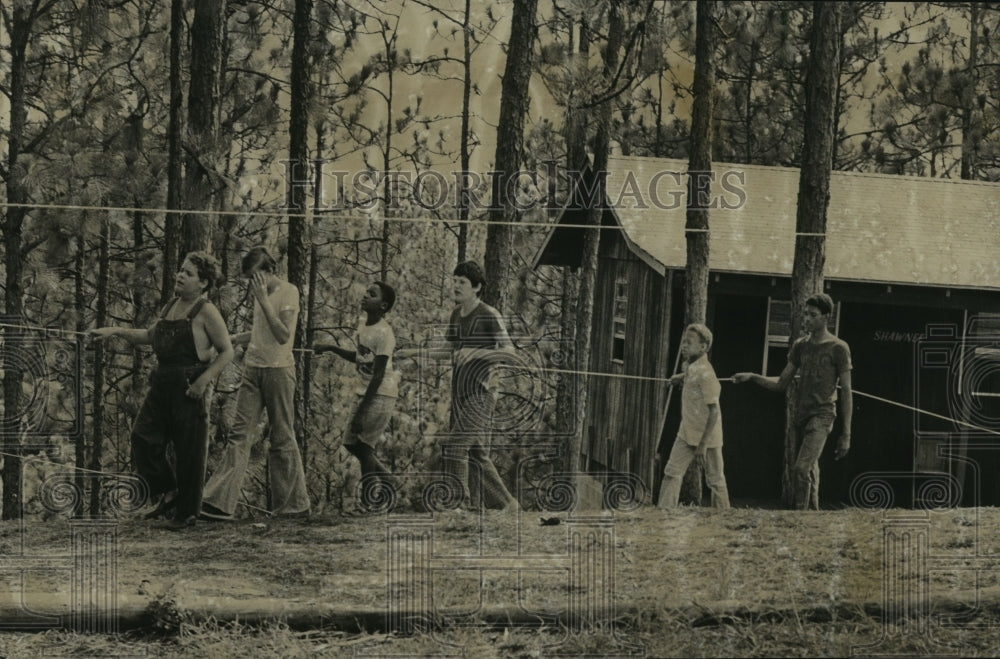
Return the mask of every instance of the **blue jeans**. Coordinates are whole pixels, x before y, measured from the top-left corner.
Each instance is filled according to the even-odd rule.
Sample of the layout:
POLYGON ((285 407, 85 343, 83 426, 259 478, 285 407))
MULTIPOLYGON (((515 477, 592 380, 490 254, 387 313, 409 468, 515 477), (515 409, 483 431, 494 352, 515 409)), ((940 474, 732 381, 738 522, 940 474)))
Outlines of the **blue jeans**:
POLYGON ((794 501, 795 509, 806 510, 812 505, 818 511, 819 476, 820 478, 819 460, 835 419, 834 414, 819 414, 796 424, 796 439, 799 445, 797 456, 793 469, 794 501))
POLYGON ((256 440, 254 435, 262 414, 266 408, 270 427, 269 438, 269 482, 272 498, 272 514, 295 514, 309 511, 310 506, 301 456, 294 435, 293 427, 295 376, 295 367, 262 368, 258 367, 245 367, 241 384, 237 397, 237 407, 232 429, 231 440, 217 467, 204 489, 204 502, 227 514, 233 514, 239 501, 252 447, 256 440))
POLYGON ((489 507, 505 508, 515 503, 515 499, 507 489, 489 455, 490 437, 494 404, 493 396, 480 396, 452 402, 452 428, 447 438, 442 441, 442 453, 441 460, 444 471, 458 479, 463 491, 463 501, 469 502, 472 508, 489 507))

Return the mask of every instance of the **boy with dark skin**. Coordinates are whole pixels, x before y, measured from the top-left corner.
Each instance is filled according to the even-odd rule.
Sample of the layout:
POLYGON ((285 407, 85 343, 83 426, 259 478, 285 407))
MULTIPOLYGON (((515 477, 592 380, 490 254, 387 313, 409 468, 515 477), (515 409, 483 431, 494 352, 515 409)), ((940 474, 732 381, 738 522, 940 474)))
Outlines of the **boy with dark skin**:
POLYGON ((809 334, 796 340, 789 352, 788 363, 778 378, 769 378, 753 373, 737 373, 732 377, 735 383, 752 382, 770 391, 784 392, 797 373, 800 377, 794 403, 794 427, 799 448, 793 471, 794 498, 795 508, 803 510, 808 509, 811 504, 818 509, 819 459, 835 418, 835 406, 838 384, 843 429, 835 449, 835 459, 842 459, 850 449, 852 410, 851 356, 848 344, 829 332, 828 325, 834 306, 831 297, 820 292, 807 299, 803 315, 803 330, 809 334))
POLYGON ((358 326, 355 350, 348 350, 333 344, 317 343, 313 345, 314 353, 333 352, 342 358, 355 364, 363 385, 356 391, 359 400, 352 417, 344 447, 359 460, 363 478, 378 478, 385 485, 394 487, 394 480, 385 464, 377 457, 375 449, 392 414, 398 395, 398 375, 392 367, 392 356, 395 346, 394 333, 384 317, 395 303, 395 289, 379 280, 368 287, 359 305, 366 316, 364 322, 358 326))

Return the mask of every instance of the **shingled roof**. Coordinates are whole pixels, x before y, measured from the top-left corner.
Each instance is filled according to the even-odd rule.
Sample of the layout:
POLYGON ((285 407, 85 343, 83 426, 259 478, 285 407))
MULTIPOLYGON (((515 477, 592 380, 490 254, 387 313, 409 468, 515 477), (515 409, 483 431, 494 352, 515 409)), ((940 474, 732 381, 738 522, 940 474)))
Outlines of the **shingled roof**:
MULTIPOLYGON (((831 201, 828 209, 825 276, 830 279, 1000 290, 1000 184, 947 179, 834 171, 831 177, 831 201)), ((710 211, 710 269, 717 271, 770 275, 791 275, 793 261, 799 170, 791 168, 715 163, 713 191, 721 206, 710 211)), ((620 226, 631 249, 659 272, 686 266, 684 189, 687 161, 655 158, 610 158, 607 191, 610 213, 605 213, 605 224, 612 220, 620 226)), ((545 254, 565 238, 577 242, 557 225, 536 258, 536 263, 559 263, 545 254)), ((580 215, 564 212, 563 222, 578 220, 580 215)))

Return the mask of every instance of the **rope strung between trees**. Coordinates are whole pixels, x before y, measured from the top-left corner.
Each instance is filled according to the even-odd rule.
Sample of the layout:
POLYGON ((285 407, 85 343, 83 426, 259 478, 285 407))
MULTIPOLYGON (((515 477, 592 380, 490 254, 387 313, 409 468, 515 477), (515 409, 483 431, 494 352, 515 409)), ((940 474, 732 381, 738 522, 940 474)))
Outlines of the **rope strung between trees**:
MULTIPOLYGON (((860 396, 905 409, 913 412, 956 424, 974 430, 1000 437, 1000 431, 992 430, 967 422, 895 401, 856 389, 851 391, 860 396)), ((545 368, 544 372, 563 374, 602 377, 609 377, 641 381, 662 382, 668 382, 670 378, 567 369, 545 368)), ((57 333, 86 336, 87 332, 81 332, 26 325, 17 325, 0 323, 0 327, 28 330, 39 331, 49 334, 57 333)), ((295 348, 295 352, 315 353, 312 348, 295 348)), ((718 378, 720 382, 734 382, 734 377, 718 378)), ((991 396, 1000 397, 1000 394, 987 393, 972 394, 980 396, 991 396)), ((500 365, 506 368, 517 368, 509 365, 500 365)))
POLYGON ((28 325, 20 325, 16 324, 0 323, 0 328, 5 328, 16 329, 26 331, 36 331, 51 335, 52 334, 61 334, 87 336, 88 332, 82 332, 52 327, 44 327, 28 325))
MULTIPOLYGON (((120 475, 116 472, 112 472, 89 469, 69 464, 54 462, 49 462, 45 464, 57 465, 63 468, 71 469, 78 472, 105 476, 112 475, 120 475)), ((0 456, 18 458, 23 460, 25 456, 13 453, 0 451, 0 456)), ((41 450, 36 448, 35 448, 27 450, 41 450)))
MULTIPOLYGON (((206 216, 237 216, 246 218, 259 217, 273 217, 314 219, 320 215, 316 213, 292 213, 279 210, 263 211, 186 210, 159 208, 147 208, 123 206, 98 206, 47 204, 36 204, 0 202, 0 208, 22 208, 58 211, 99 211, 129 213, 155 213, 182 214, 206 216)), ((524 220, 520 221, 480 219, 443 219, 432 217, 385 217, 377 214, 353 213, 330 215, 331 219, 350 221, 385 221, 421 224, 438 224, 501 225, 516 227, 589 229, 620 230, 619 225, 605 225, 573 224, 524 220)))
MULTIPOLYGON (((887 404, 895 406, 921 414, 949 422, 992 435, 1000 436, 1000 431, 992 430, 973 424, 902 403, 852 388, 852 393, 887 404)), ((657 382, 668 382, 670 378, 586 371, 562 369, 553 369, 545 368, 546 372, 587 376, 608 377, 657 382)), ((721 382, 735 382, 733 377, 717 378, 721 382)), ((991 394, 987 393, 979 395, 1000 397, 1000 394, 991 394)))

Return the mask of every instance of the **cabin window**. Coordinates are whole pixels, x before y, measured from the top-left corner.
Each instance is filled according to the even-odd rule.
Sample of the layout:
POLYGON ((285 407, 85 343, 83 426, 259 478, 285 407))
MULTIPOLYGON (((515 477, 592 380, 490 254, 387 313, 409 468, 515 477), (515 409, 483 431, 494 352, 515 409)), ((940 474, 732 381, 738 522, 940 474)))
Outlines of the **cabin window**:
MULTIPOLYGON (((786 364, 791 328, 791 301, 768 298, 767 328, 763 356, 763 363, 761 371, 765 376, 776 376, 780 374, 786 364)), ((835 304, 828 330, 835 335, 839 326, 840 308, 840 302, 835 304)))
POLYGON ((961 370, 958 379, 958 395, 968 394, 972 396, 972 403, 978 410, 994 410, 1000 400, 1000 314, 992 313, 982 313, 975 316, 968 321, 963 342, 961 370))
POLYGON ((790 333, 791 304, 789 300, 777 300, 773 298, 768 298, 767 328, 764 347, 761 373, 767 376, 778 375, 784 366, 787 355, 788 341, 790 333))
POLYGON ((615 293, 612 320, 612 351, 611 358, 613 362, 624 363, 625 353, 626 323, 627 311, 628 281, 623 277, 617 277, 615 281, 615 293))

